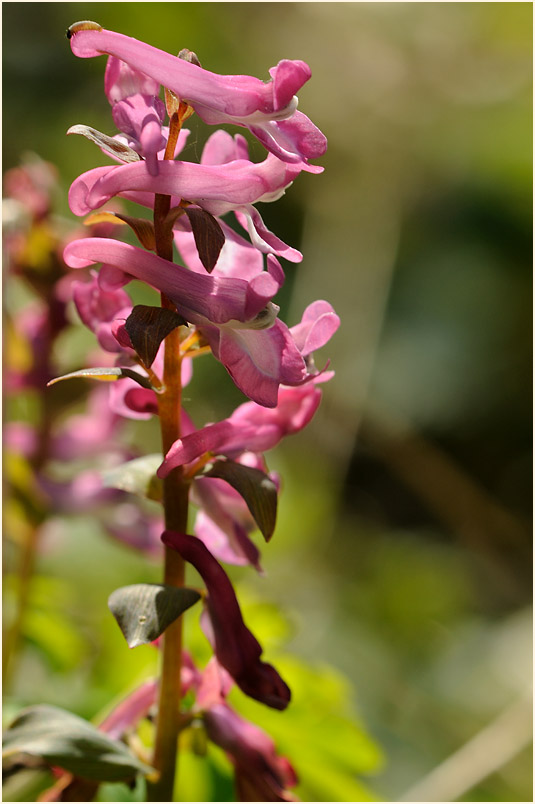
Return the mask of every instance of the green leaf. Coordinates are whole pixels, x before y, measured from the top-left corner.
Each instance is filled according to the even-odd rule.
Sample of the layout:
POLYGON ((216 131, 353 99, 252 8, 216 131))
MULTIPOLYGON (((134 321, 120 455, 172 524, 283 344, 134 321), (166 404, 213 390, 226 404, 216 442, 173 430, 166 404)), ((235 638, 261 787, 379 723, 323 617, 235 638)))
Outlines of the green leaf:
POLYGON ((225 237, 220 225, 214 216, 199 207, 186 207, 185 211, 190 223, 194 237, 200 260, 209 273, 213 270, 216 264, 221 250, 225 241, 225 237))
POLYGON ((108 598, 108 605, 120 628, 130 648, 152 642, 159 637, 172 622, 200 599, 200 593, 196 590, 157 584, 137 584, 116 589, 108 598))
POLYGON ((204 472, 203 476, 223 479, 237 491, 243 498, 266 541, 269 541, 274 531, 277 512, 277 489, 274 483, 267 474, 255 468, 246 466, 229 460, 215 461, 208 470, 204 472))
POLYGON ((154 390, 148 378, 131 369, 118 367, 100 367, 98 368, 86 368, 60 376, 49 381, 47 385, 50 386, 60 381, 75 378, 86 378, 106 382, 112 382, 124 378, 128 378, 133 380, 143 387, 154 390))
POLYGON ((156 476, 156 472, 162 461, 162 454, 150 454, 132 460, 112 469, 102 472, 103 486, 115 488, 131 493, 139 495, 158 502, 162 501, 162 481, 156 476))
POLYGON ((154 770, 143 763, 121 742, 113 740, 96 729, 92 724, 73 714, 57 707, 46 705, 32 706, 20 712, 4 735, 3 754, 5 764, 16 763, 24 756, 40 758, 47 764, 60 767, 82 778, 103 781, 118 781, 134 777, 137 773, 150 774, 154 770))
POLYGON ((136 305, 126 320, 125 327, 133 347, 147 368, 151 366, 155 358, 161 343, 167 335, 180 325, 187 324, 184 318, 172 310, 142 305, 136 305))

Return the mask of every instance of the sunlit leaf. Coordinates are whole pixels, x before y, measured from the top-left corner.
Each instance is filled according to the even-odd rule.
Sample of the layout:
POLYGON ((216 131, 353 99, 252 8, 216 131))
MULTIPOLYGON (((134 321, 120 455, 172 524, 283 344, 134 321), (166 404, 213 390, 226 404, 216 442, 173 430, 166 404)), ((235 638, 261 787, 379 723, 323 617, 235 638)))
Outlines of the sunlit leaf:
POLYGON ((116 589, 110 596, 108 600, 108 605, 120 628, 130 648, 149 643, 158 638, 172 622, 200 599, 200 593, 196 590, 156 584, 137 584, 116 589))
POLYGON ((119 367, 100 367, 98 368, 87 368, 72 372, 53 379, 46 385, 50 386, 60 381, 69 379, 80 378, 84 378, 93 379, 104 382, 112 382, 124 378, 132 379, 144 388, 152 389, 150 382, 146 377, 131 369, 119 367))
POLYGON ((142 160, 139 154, 131 148, 123 143, 88 126, 82 124, 78 124, 70 127, 67 132, 67 135, 74 134, 79 134, 83 136, 96 144, 103 150, 122 161, 128 163, 142 160))
POLYGON ((4 734, 3 753, 5 765, 14 764, 24 757, 40 758, 47 764, 63 768, 82 778, 106 781, 116 781, 134 777, 137 773, 150 774, 153 770, 135 757, 122 742, 113 740, 97 730, 92 724, 71 713, 56 707, 47 705, 38 705, 21 711, 4 734))
POLYGON ((269 541, 274 532, 277 510, 277 488, 269 476, 260 470, 228 460, 216 461, 203 476, 223 479, 237 491, 242 496, 265 539, 269 541))

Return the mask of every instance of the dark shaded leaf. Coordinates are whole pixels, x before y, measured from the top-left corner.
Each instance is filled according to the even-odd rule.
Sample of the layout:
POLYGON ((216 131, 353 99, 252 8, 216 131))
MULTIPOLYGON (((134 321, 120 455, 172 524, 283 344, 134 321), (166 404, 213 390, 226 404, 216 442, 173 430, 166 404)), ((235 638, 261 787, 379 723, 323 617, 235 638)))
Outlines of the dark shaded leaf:
POLYGON ((128 225, 135 233, 139 241, 147 250, 156 251, 156 246, 154 225, 152 221, 142 218, 133 217, 120 213, 113 213, 116 217, 128 225))
POLYGON ((120 628, 130 648, 149 643, 158 638, 172 622, 200 599, 200 592, 187 588, 179 588, 162 584, 137 584, 116 589, 110 596, 108 600, 108 605, 120 628))
POLYGON ((4 764, 16 763, 22 757, 40 758, 47 764, 60 767, 82 778, 103 781, 117 781, 132 778, 138 773, 149 774, 154 771, 143 763, 121 742, 111 739, 88 722, 73 714, 57 707, 46 705, 37 705, 21 711, 4 734, 3 747, 4 764))
POLYGON ((156 471, 162 462, 162 454, 150 454, 130 461, 106 471, 102 472, 102 480, 104 486, 118 489, 149 498, 158 502, 162 501, 162 482, 156 475, 156 471))
POLYGON ((94 368, 93 367, 79 370, 53 379, 47 383, 48 387, 60 381, 75 378, 86 378, 106 382, 112 382, 124 378, 129 378, 135 381, 142 387, 153 390, 152 386, 148 378, 131 369, 119 367, 104 367, 94 368))
POLYGON ((177 326, 187 324, 184 318, 172 310, 144 305, 136 305, 124 324, 134 349, 147 368, 151 366, 155 358, 161 343, 169 333, 173 331, 177 326))
POLYGON ((220 225, 214 216, 199 207, 192 206, 186 207, 185 211, 190 222, 200 260, 209 273, 213 270, 217 262, 221 250, 225 241, 225 237, 220 225))
POLYGON ((274 532, 277 510, 277 488, 269 476, 260 470, 228 460, 216 461, 202 476, 223 479, 237 491, 243 498, 266 541, 270 539, 274 532))

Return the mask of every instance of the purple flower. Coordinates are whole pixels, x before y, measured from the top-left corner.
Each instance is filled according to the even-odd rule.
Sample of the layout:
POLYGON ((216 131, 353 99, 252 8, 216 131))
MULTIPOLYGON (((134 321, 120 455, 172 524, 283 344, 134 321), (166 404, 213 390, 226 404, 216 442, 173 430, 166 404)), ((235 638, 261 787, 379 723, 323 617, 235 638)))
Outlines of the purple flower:
POLYGON ((274 668, 261 660, 262 648, 254 636, 245 625, 231 582, 223 569, 202 542, 195 537, 167 530, 162 535, 162 541, 169 547, 178 551, 186 561, 192 564, 202 577, 207 589, 206 605, 213 636, 215 653, 219 662, 228 672, 243 692, 253 698, 273 708, 284 709, 288 705, 291 695, 290 690, 274 668))
POLYGON ((277 755, 274 743, 268 735, 254 724, 242 718, 225 703, 221 701, 206 710, 203 717, 209 739, 223 749, 234 764, 236 789, 239 801, 298 801, 286 788, 297 784, 297 778, 294 770, 288 760, 284 757, 277 755))
MULTIPOLYGON (((223 562, 237 565, 250 564, 260 572, 259 551, 248 535, 257 528, 257 526, 245 502, 239 493, 223 480, 206 477, 197 477, 192 485, 193 501, 200 506, 194 525, 195 534, 200 538, 214 556, 223 562)), ((238 458, 238 462, 266 472, 265 462, 261 457, 251 453, 246 453, 238 458)), ((278 477, 272 474, 270 478, 278 487, 278 477)))
POLYGON ((88 58, 107 53, 116 57, 171 90, 182 100, 188 102, 205 122, 212 125, 229 123, 247 127, 270 150, 280 159, 287 162, 307 162, 324 154, 327 144, 325 137, 306 116, 298 112, 295 94, 310 77, 310 68, 302 61, 283 60, 270 70, 271 80, 267 83, 250 76, 221 76, 125 35, 103 29, 99 30, 82 30, 73 34, 70 40, 72 51, 77 57, 88 58))
POLYGON ((144 512, 135 504, 126 501, 117 503, 111 509, 106 511, 102 521, 102 526, 112 538, 133 549, 142 553, 151 560, 162 559, 162 546, 160 537, 164 526, 163 517, 155 517, 144 512))
POLYGON ((117 416, 110 408, 108 400, 108 388, 97 386, 89 394, 86 412, 73 415, 60 422, 59 426, 53 430, 49 451, 50 457, 63 461, 69 461, 91 456, 102 454, 104 445, 109 448, 117 431, 119 420, 117 416))

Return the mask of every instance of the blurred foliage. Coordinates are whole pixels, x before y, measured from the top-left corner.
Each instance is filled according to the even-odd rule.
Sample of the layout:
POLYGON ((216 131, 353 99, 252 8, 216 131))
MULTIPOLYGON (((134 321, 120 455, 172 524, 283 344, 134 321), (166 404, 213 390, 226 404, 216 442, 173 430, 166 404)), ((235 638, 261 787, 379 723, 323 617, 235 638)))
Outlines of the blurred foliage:
MULTIPOLYGON (((280 472, 283 488, 277 531, 264 556, 265 578, 233 570, 245 616, 295 690, 295 704, 281 717, 239 696, 238 710, 267 729, 297 766, 304 800, 398 800, 451 755, 458 756, 447 783, 431 781, 422 800, 445 800, 469 764, 477 773, 455 796, 466 801, 532 801, 532 760, 527 741, 507 731, 484 753, 487 764, 479 777, 473 755, 456 753, 518 700, 526 702, 531 682, 531 540, 532 6, 526 3, 186 3, 3 3, 4 169, 16 165, 26 150, 58 165, 64 191, 58 201, 59 213, 72 222, 65 191, 77 174, 100 163, 100 154, 89 144, 63 135, 76 122, 114 133, 103 87, 104 59, 74 59, 63 33, 75 19, 90 19, 175 53, 188 46, 209 70, 263 76, 281 58, 304 58, 314 76, 300 93, 300 106, 330 138, 322 177, 302 176, 279 203, 261 209, 267 225, 306 255, 302 266, 286 266, 288 279, 282 301, 283 317, 292 325, 313 298, 328 298, 342 318, 342 328, 325 352, 337 374, 311 427, 269 456, 270 469, 280 472)), ((72 517, 50 528, 39 559, 18 671, 3 711, 7 720, 23 705, 38 702, 58 704, 90 719, 155 669, 153 650, 145 646, 129 653, 105 604, 111 590, 127 583, 159 581, 158 568, 111 541, 88 519, 72 517)), ((198 424, 225 416, 241 398, 219 365, 203 363, 186 397, 187 410, 198 424)), ((213 748, 207 760, 185 751, 181 763, 181 800, 232 800, 232 789, 220 754, 213 748)), ((80 330, 58 341, 56 351, 66 370, 76 368, 92 337, 80 330)), ((154 452, 156 428, 129 422, 128 437, 154 452)), ((31 422, 37 402, 22 394, 6 411, 31 422)), ((195 121, 185 158, 197 159, 207 131, 195 121)), ((138 800, 124 786, 101 789, 102 800, 138 800)), ((186 621, 196 648, 207 651, 192 614, 186 621)), ((16 589, 5 585, 6 611, 16 589)), ((22 522, 21 512, 11 508, 8 521, 22 522)), ((10 288, 10 301, 24 293, 10 288)))

